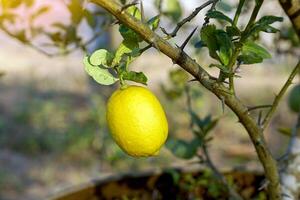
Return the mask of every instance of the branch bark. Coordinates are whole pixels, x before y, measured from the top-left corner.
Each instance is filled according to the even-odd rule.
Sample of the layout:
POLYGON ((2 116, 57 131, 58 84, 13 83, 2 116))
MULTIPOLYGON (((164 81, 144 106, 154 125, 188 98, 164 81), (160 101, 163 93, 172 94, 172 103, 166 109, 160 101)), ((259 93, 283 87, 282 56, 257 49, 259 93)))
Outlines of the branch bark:
POLYGON ((294 29, 298 35, 299 40, 300 38, 300 1, 298 0, 279 0, 280 3, 286 14, 287 14, 291 21, 294 28, 294 29))
POLYGON ((282 199, 277 165, 268 148, 264 139, 262 129, 258 127, 254 119, 248 114, 248 108, 244 105, 233 95, 230 92, 223 84, 219 83, 212 78, 198 63, 179 48, 174 47, 155 33, 146 25, 133 17, 124 11, 122 12, 119 4, 112 0, 90 0, 105 9, 113 15, 121 22, 136 32, 148 43, 173 60, 173 62, 179 65, 193 76, 206 88, 215 94, 218 98, 223 100, 230 109, 236 114, 240 121, 247 131, 255 148, 258 155, 259 159, 263 166, 266 177, 269 182, 268 188, 269 198, 273 200, 282 199))

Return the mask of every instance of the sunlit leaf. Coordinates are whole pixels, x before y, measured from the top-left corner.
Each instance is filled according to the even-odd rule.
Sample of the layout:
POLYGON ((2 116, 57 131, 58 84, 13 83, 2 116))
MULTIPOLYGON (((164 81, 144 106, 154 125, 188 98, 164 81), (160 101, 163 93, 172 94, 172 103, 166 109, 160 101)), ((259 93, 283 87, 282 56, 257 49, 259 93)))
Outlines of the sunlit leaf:
POLYGON ((256 54, 265 59, 271 58, 271 54, 263 47, 259 45, 252 41, 249 41, 245 42, 242 48, 242 52, 244 53, 248 53, 250 52, 256 54))
POLYGON ((117 50, 115 54, 115 58, 113 60, 112 64, 113 66, 119 63, 120 63, 121 60, 123 55, 127 55, 131 53, 134 49, 139 48, 138 42, 134 40, 133 41, 131 40, 124 40, 120 45, 117 50))
POLYGON ((115 83, 115 82, 119 80, 113 76, 107 69, 103 69, 97 66, 93 66, 89 61, 89 57, 87 56, 85 56, 83 62, 85 67, 85 71, 91 76, 92 76, 95 81, 100 84, 105 85, 110 85, 115 83))
POLYGON ((114 57, 113 56, 111 53, 104 49, 99 49, 92 53, 93 54, 89 57, 89 61, 92 65, 97 66, 104 65, 102 66, 109 67, 114 57))
POLYGON ((154 17, 152 17, 152 18, 148 20, 147 24, 149 25, 152 30, 156 30, 157 29, 159 25, 160 19, 159 15, 158 15, 154 17))

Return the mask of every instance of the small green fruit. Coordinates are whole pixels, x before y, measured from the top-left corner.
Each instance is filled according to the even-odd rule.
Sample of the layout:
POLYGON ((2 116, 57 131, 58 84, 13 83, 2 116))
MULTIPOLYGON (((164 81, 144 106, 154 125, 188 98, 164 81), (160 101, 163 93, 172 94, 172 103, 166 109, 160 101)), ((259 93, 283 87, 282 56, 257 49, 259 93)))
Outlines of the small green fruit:
POLYGON ((299 84, 292 88, 292 90, 291 90, 289 95, 288 102, 289 108, 293 111, 297 113, 300 112, 300 84, 299 84))

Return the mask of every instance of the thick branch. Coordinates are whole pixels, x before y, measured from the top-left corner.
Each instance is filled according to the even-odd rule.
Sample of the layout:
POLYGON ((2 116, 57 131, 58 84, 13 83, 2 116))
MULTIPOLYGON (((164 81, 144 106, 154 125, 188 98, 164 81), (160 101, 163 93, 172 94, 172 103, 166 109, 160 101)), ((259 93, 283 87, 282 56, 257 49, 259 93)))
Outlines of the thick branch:
POLYGON ((298 35, 299 40, 300 38, 300 1, 298 0, 279 0, 280 3, 285 12, 288 16, 290 19, 295 30, 298 35))
POLYGON ((282 88, 279 93, 275 98, 274 100, 271 108, 267 114, 263 122, 263 129, 265 129, 268 125, 273 115, 277 108, 280 101, 284 95, 290 85, 291 85, 294 78, 297 74, 300 69, 300 60, 299 60, 296 66, 295 66, 288 79, 282 88))
POLYGON ((248 108, 241 103, 237 98, 230 93, 226 87, 212 79, 210 75, 194 60, 178 48, 176 48, 153 32, 149 27, 127 13, 121 11, 121 7, 117 3, 112 0, 109 1, 105 0, 90 0, 93 2, 104 8, 113 15, 121 22, 136 32, 147 42, 158 49, 163 53, 169 57, 176 63, 192 75, 206 88, 215 94, 219 99, 223 99, 226 104, 238 117, 240 121, 248 132, 257 152, 259 158, 264 168, 266 176, 270 183, 268 189, 269 189, 270 199, 276 200, 281 198, 279 179, 276 163, 267 147, 262 135, 263 135, 262 131, 256 124, 253 118, 248 114, 247 110, 248 108))

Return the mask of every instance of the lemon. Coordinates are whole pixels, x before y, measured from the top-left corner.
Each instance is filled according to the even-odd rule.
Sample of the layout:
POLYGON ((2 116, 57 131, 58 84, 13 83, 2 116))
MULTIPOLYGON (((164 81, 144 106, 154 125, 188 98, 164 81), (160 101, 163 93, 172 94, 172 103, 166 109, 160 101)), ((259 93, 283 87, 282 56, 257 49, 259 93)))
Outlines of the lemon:
POLYGON ((109 129, 112 136, 116 143, 128 154, 135 157, 153 156, 158 154, 161 147, 166 141, 168 133, 168 124, 165 113, 159 101, 151 91, 143 87, 137 86, 128 86, 127 88, 119 89, 112 94, 107 103, 107 112, 106 116, 109 129))

